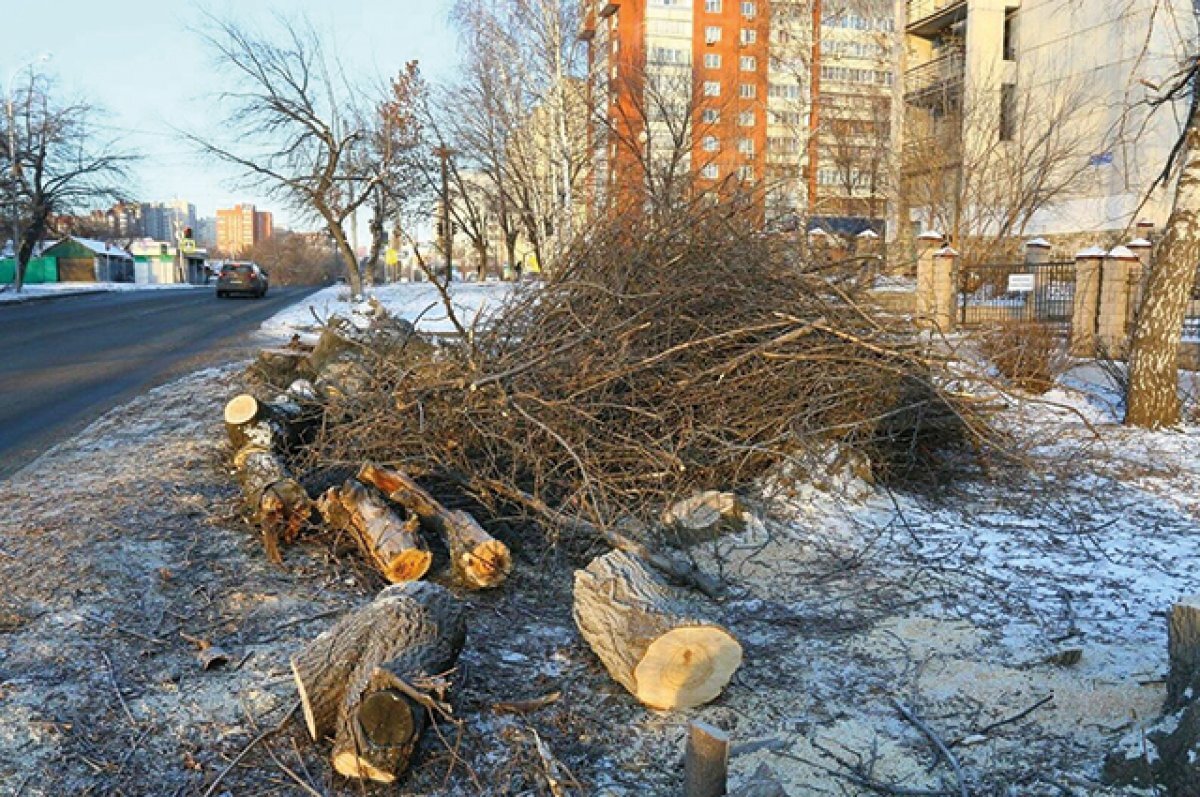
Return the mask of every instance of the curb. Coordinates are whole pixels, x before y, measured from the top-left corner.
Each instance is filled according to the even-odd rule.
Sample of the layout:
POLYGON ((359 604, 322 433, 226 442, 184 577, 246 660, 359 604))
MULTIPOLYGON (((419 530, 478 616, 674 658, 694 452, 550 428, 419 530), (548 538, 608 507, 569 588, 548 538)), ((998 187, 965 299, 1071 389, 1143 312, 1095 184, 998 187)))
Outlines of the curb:
POLYGON ((0 301, 0 308, 6 305, 21 305, 31 303, 62 300, 76 297, 98 295, 113 292, 103 289, 98 289, 94 290, 86 290, 34 296, 24 296, 20 298, 4 301, 0 301))

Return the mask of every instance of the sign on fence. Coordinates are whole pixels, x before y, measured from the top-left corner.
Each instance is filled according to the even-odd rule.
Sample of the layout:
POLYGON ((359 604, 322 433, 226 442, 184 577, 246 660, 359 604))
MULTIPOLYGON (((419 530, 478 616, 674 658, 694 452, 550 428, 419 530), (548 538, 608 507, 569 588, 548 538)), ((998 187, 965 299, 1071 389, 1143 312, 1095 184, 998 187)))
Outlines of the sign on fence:
POLYGON ((1010 274, 1008 277, 1007 289, 1009 293, 1030 292, 1034 291, 1035 285, 1035 274, 1010 274))

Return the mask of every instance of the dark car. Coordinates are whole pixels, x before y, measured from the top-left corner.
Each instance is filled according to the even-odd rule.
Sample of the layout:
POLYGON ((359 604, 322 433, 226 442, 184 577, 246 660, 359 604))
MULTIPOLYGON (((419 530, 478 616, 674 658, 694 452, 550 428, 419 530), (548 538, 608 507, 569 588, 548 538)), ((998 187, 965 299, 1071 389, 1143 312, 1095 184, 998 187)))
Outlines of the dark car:
POLYGON ((216 287, 216 297, 221 298, 235 294, 243 294, 260 298, 266 295, 269 285, 268 274, 256 264, 249 262, 233 262, 225 265, 221 270, 216 287))

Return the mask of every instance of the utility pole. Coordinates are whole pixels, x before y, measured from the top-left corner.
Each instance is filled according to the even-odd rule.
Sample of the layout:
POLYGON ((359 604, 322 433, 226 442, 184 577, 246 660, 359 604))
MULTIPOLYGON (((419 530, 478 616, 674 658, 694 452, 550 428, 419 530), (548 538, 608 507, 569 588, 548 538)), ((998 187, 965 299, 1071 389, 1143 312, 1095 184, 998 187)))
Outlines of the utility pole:
POLYGON ((448 283, 453 280, 453 231, 451 223, 449 187, 449 158, 453 155, 453 151, 443 145, 435 149, 434 153, 440 160, 440 167, 441 187, 440 191, 441 205, 441 232, 443 252, 445 261, 445 278, 448 283))

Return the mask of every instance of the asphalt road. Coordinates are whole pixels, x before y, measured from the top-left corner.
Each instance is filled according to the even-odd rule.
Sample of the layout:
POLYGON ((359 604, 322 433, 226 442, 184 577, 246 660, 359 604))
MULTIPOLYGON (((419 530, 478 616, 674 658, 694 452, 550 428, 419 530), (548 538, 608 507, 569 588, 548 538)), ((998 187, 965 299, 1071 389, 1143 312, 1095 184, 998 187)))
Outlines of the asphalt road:
POLYGON ((248 356, 263 340, 255 334, 262 321, 314 290, 307 288, 273 288, 264 299, 216 299, 213 290, 177 290, 110 293, 17 304, 0 304, 0 479, 11 475, 56 443, 71 436, 111 408, 186 372, 248 356))

